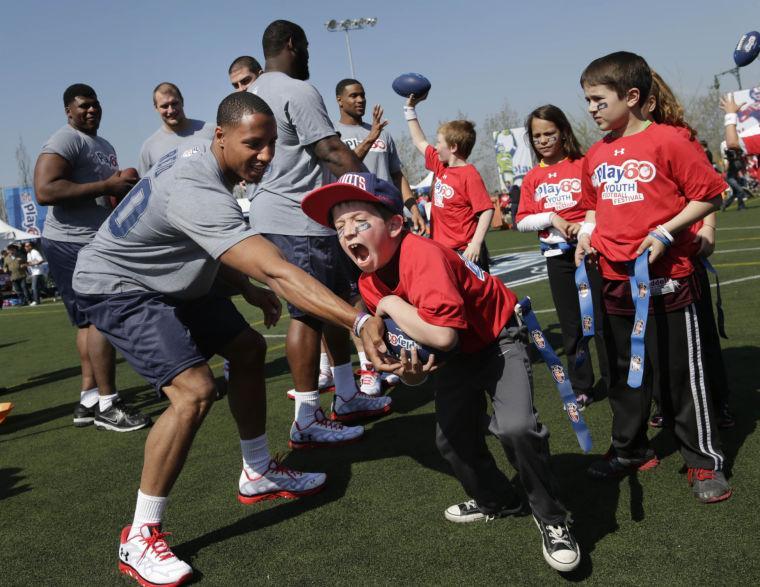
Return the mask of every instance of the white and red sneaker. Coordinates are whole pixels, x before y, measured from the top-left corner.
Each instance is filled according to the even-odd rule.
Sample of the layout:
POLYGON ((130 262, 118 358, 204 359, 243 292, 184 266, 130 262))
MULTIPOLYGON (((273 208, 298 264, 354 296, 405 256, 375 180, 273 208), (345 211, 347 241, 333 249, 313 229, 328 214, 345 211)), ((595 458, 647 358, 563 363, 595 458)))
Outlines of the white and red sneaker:
POLYGON ((358 371, 359 381, 359 388, 361 392, 369 396, 379 396, 382 392, 382 380, 378 373, 371 364, 366 364, 358 371))
POLYGON ((270 461, 267 471, 260 475, 256 473, 250 475, 244 468, 240 476, 238 502, 248 505, 262 501, 280 498, 292 499, 317 493, 324 488, 326 480, 326 473, 312 473, 296 471, 284 465, 275 458, 270 461))
POLYGON ((119 551, 119 571, 137 580, 139 584, 145 587, 172 587, 180 585, 191 579, 193 574, 192 568, 186 563, 175 556, 164 538, 170 534, 162 532, 160 524, 144 524, 140 529, 139 533, 128 540, 131 529, 131 525, 126 526, 121 533, 119 551))
POLYGON ((334 388, 334 379, 331 369, 325 370, 320 370, 318 381, 318 388, 319 390, 331 388, 334 388))
POLYGON ((290 432, 289 447, 293 449, 302 449, 344 445, 359 441, 365 430, 362 426, 344 426, 339 423, 328 420, 320 407, 314 414, 315 419, 307 425, 302 427, 294 420, 290 432))
POLYGON ((372 397, 357 390, 355 394, 348 400, 345 400, 336 394, 332 402, 332 410, 330 414, 330 419, 334 421, 349 422, 385 415, 392 411, 392 398, 386 396, 372 397))

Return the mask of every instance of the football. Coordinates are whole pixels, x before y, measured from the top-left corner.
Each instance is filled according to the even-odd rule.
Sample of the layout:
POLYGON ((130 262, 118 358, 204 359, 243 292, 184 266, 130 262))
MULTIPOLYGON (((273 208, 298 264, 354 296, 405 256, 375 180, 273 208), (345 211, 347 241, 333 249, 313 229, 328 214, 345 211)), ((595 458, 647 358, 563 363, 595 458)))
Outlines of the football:
MULTIPOLYGON (((134 168, 130 167, 119 171, 119 174, 125 177, 130 179, 139 180, 140 178, 138 171, 134 168)), ((109 200, 112 208, 115 209, 118 205, 122 198, 114 196, 109 196, 109 200)))
POLYGON ((401 96, 406 97, 412 94, 419 97, 427 93, 431 87, 430 81, 422 75, 417 73, 406 73, 397 77, 392 83, 392 87, 395 92, 401 96))
POLYGON ((402 348, 409 353, 416 347, 419 360, 423 363, 427 362, 431 354, 435 354, 435 360, 436 364, 441 362, 452 355, 453 351, 443 351, 418 343, 401 330, 393 319, 386 317, 384 321, 386 331, 385 334, 385 340, 389 353, 396 358, 400 358, 402 348))
POLYGON ((760 34, 756 31, 751 31, 742 35, 734 51, 733 57, 737 66, 742 67, 748 65, 754 61, 760 52, 760 34))

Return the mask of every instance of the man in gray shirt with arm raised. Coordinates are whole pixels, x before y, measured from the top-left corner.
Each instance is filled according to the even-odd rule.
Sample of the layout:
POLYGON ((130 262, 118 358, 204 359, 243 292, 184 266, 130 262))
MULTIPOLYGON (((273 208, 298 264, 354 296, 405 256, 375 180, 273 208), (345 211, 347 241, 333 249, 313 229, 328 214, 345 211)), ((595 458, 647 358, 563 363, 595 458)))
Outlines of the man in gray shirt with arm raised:
POLYGON ((115 384, 115 350, 81 312, 72 289, 72 275, 80 249, 90 242, 111 211, 109 196, 121 197, 131 189, 136 180, 125 176, 119 171, 116 153, 109 142, 97 134, 102 114, 101 106, 93 89, 86 84, 74 84, 65 90, 63 98, 68 123, 51 136, 43 147, 36 164, 34 174, 35 193, 40 205, 50 206, 44 226, 41 245, 49 264, 49 272, 55 282, 71 321, 78 328, 76 340, 82 371, 82 389, 79 402, 74 412, 74 425, 80 427, 94 423, 99 428, 118 431, 136 430, 150 425, 149 418, 127 407, 118 397, 115 384))
MULTIPOLYGON (((379 368, 384 368, 376 349, 384 350, 381 320, 362 314, 297 267, 287 262, 277 248, 246 225, 231 188, 242 179, 256 184, 274 155, 277 126, 269 106, 257 96, 238 92, 227 96, 219 106, 214 140, 209 148, 182 159, 176 149, 166 154, 130 192, 99 231, 92 244, 82 250, 73 279, 77 297, 89 319, 108 337, 135 369, 169 398, 170 406, 160 415, 146 441, 144 462, 133 522, 122 530, 119 551, 119 569, 145 585, 178 585, 189 579, 193 570, 171 552, 161 527, 168 494, 181 471, 193 439, 216 398, 213 376, 206 362, 215 353, 230 361, 229 403, 239 434, 243 465, 238 481, 238 500, 246 505, 279 497, 292 498, 313 494, 324 486, 325 474, 296 472, 270 456, 266 434, 265 339, 250 327, 229 298, 217 296, 210 289, 218 273, 238 288, 247 302, 263 309, 265 326, 275 325, 281 313, 278 294, 315 317, 358 332, 379 368), (269 286, 269 290, 252 285, 249 276, 269 286)), ((350 440, 355 430, 333 428, 337 441, 350 440)))
MULTIPOLYGON (((249 87, 249 91, 264 99, 273 110, 278 129, 277 156, 252 196, 249 215, 251 226, 275 244, 290 262, 302 268, 338 295, 349 297, 347 260, 341 250, 335 232, 313 221, 304 214, 300 205, 304 197, 322 184, 324 166, 337 178, 347 172, 366 169, 358 158, 338 137, 329 118, 322 98, 317 90, 308 82, 308 42, 302 27, 288 21, 276 20, 267 27, 263 36, 263 50, 266 61, 265 72, 249 87)), ((320 408, 318 386, 320 342, 322 333, 333 359, 336 392, 330 419, 345 422, 385 414, 391 410, 391 399, 387 397, 369 397, 358 390, 351 365, 348 333, 317 320, 295 304, 289 304, 290 321, 286 342, 286 352, 294 383, 295 415, 290 434, 290 446, 295 449, 335 445, 345 441, 334 434, 337 423, 328 421, 320 408)))
POLYGON ((144 142, 139 157, 138 171, 141 176, 146 174, 163 155, 176 147, 180 147, 179 157, 190 155, 198 144, 209 144, 213 135, 214 125, 206 123, 201 120, 187 118, 184 112, 184 99, 179 89, 175 84, 168 82, 162 82, 156 86, 153 92, 153 104, 162 121, 161 127, 144 142))

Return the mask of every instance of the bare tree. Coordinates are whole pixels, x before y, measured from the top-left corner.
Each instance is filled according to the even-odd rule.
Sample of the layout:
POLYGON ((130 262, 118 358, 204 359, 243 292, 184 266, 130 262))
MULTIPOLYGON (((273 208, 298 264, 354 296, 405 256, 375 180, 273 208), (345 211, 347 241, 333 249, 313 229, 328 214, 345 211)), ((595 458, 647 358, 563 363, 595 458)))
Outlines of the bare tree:
POLYGON ((402 166, 402 170, 405 176, 412 186, 423 179, 427 173, 424 166, 424 159, 413 143, 408 133, 402 133, 395 142, 397 150, 402 166))
POLYGON ((19 140, 15 153, 18 167, 18 173, 19 185, 23 187, 32 186, 32 173, 31 160, 26 149, 23 139, 20 135, 19 140))
POLYGON ((596 142, 603 136, 596 124, 591 121, 587 115, 578 117, 568 116, 574 133, 580 144, 584 152, 588 150, 588 148, 596 142))
POLYGON ((724 138, 723 116, 719 106, 720 91, 712 87, 704 93, 692 95, 685 100, 680 100, 684 108, 686 121, 697 131, 699 140, 706 140, 716 162, 721 160, 720 145, 724 138))
POLYGON ((484 123, 477 130, 477 140, 469 161, 475 165, 480 173, 488 190, 492 191, 500 188, 493 133, 521 126, 523 122, 515 110, 511 107, 506 99, 500 110, 486 117, 484 123))

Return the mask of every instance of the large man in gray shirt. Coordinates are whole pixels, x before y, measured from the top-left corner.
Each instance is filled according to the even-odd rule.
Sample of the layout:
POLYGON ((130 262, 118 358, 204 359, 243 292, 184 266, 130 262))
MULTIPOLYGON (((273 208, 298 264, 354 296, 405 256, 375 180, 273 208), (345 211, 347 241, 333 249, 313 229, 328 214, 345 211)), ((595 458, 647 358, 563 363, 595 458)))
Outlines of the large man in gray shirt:
MULTIPOLYGON (((302 268, 338 294, 348 297, 347 264, 334 231, 311 220, 301 211, 300 202, 307 194, 321 185, 325 167, 337 177, 349 171, 364 170, 364 166, 354 153, 341 142, 329 118, 321 94, 308 82, 308 42, 302 27, 288 21, 278 20, 268 26, 263 35, 263 50, 266 61, 265 72, 249 87, 249 91, 263 98, 273 110, 277 123, 277 155, 252 196, 249 216, 252 227, 276 244, 290 262, 302 268)), ((325 419, 319 406, 318 377, 321 334, 334 360, 335 396, 331 418, 346 422, 390 412, 392 402, 386 397, 370 397, 357 390, 350 358, 350 347, 347 333, 316 320, 296 304, 290 304, 289 310, 291 318, 286 341, 286 352, 294 382, 295 420, 291 430, 291 448, 303 448, 338 444, 338 440, 325 425, 307 443, 296 440, 297 431, 325 419)))
POLYGON ((180 148, 180 156, 189 155, 198 144, 210 144, 215 126, 200 120, 187 118, 184 111, 184 99, 179 89, 175 84, 168 82, 162 82, 156 86, 153 92, 153 104, 162 121, 161 127, 146 140, 142 146, 139 157, 138 171, 141 176, 146 174, 163 155, 176 147, 180 148))
POLYGON ((68 123, 51 136, 45 144, 35 166, 34 181, 37 200, 42 205, 50 206, 43 231, 42 248, 49 263, 49 268, 72 323, 78 328, 76 340, 82 371, 82 389, 79 402, 74 412, 74 425, 80 427, 94 423, 97 427, 117 431, 132 431, 149 425, 151 419, 130 409, 119 400, 115 385, 115 356, 113 348, 83 314, 77 304, 72 286, 72 275, 79 250, 93 239, 98 229, 112 211, 108 196, 122 197, 131 189, 136 181, 121 174, 114 149, 109 142, 97 134, 102 114, 102 110, 95 91, 85 84, 74 84, 64 91, 63 99, 68 123))
MULTIPOLYGON (((214 379, 206 361, 215 353, 230 361, 229 404, 239 432, 243 463, 238 498, 244 505, 278 497, 298 497, 316 492, 325 484, 325 474, 296 472, 271 457, 266 440, 265 339, 251 328, 229 298, 216 296, 210 289, 218 273, 238 288, 247 302, 263 309, 265 326, 276 324, 281 310, 277 294, 320 319, 358 330, 368 348, 382 347, 382 320, 368 319, 301 270, 286 261, 274 245, 247 226, 231 190, 241 180, 257 184, 274 155, 277 127, 272 112, 263 100, 251 94, 237 92, 224 99, 219 107, 214 140, 209 148, 182 159, 177 149, 167 153, 121 202, 90 245, 83 249, 76 267, 74 285, 85 312, 136 369, 170 400, 170 407, 159 417, 146 441, 144 463, 133 523, 122 530, 119 552, 119 568, 145 585, 179 585, 192 575, 191 567, 172 555, 160 526, 169 491, 179 474, 193 438, 215 399, 214 379), (268 285, 271 291, 252 285, 249 276, 268 285)), ((347 442, 361 435, 362 427, 332 426, 337 442, 347 442)), ((312 427, 295 431, 295 441, 306 442, 311 438, 312 427)))

